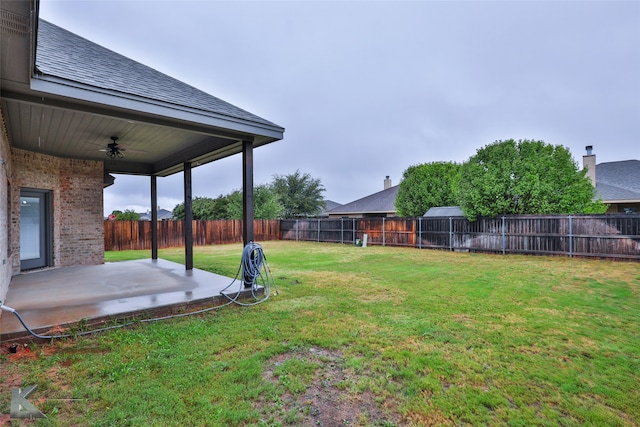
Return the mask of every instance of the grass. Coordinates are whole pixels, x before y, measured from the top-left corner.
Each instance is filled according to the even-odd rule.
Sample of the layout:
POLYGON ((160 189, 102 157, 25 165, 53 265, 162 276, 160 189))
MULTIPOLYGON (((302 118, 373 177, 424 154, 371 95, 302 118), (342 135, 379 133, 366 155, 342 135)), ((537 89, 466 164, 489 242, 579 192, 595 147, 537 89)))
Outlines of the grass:
MULTIPOLYGON (((265 303, 251 308, 232 306, 203 315, 141 325, 96 336, 32 347, 34 357, 13 359, 3 354, 0 381, 40 386, 35 394, 46 397, 36 405, 49 416, 35 425, 148 426, 298 425, 588 425, 637 426, 640 419, 640 267, 635 263, 560 258, 492 255, 383 247, 359 248, 334 244, 266 242, 263 246, 280 292, 265 303)), ((232 277, 236 272, 242 248, 238 245, 195 247, 195 267, 232 277)), ((149 256, 147 252, 106 253, 107 262, 149 256)), ((160 250, 160 257, 183 263, 183 249, 160 250)), ((0 413, 8 413, 10 392, 0 394, 0 413)))

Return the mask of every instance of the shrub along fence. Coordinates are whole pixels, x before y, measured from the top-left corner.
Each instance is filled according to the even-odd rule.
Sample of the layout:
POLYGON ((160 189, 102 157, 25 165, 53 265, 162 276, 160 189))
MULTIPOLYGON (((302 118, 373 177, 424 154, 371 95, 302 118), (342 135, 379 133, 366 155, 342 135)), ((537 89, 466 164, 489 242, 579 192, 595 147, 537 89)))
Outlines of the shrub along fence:
POLYGON ((632 214, 615 215, 523 215, 492 218, 481 218, 473 222, 461 217, 378 218, 306 219, 280 221, 281 239, 355 244, 367 234, 367 245, 406 246, 420 248, 433 248, 460 251, 554 255, 640 260, 640 215, 632 214))
MULTIPOLYGON (((151 221, 105 220, 104 224, 105 246, 105 251, 134 250, 151 249, 151 221)), ((202 245, 232 243, 242 242, 243 226, 243 220, 193 220, 193 245, 202 245)), ((184 220, 158 221, 158 247, 163 248, 184 246, 184 220)), ((257 241, 276 240, 280 238, 280 220, 254 220, 254 233, 257 241)))

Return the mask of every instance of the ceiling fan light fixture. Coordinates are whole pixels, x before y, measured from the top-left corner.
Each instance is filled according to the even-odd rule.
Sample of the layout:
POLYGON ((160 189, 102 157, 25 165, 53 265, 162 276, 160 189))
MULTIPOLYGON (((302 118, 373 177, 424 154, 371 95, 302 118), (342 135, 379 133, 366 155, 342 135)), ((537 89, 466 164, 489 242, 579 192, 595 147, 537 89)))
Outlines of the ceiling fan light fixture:
POLYGON ((117 136, 111 136, 110 138, 113 142, 108 144, 106 152, 106 154, 109 158, 113 159, 118 158, 120 159, 124 157, 124 153, 122 152, 125 150, 121 150, 118 146, 117 142, 118 138, 117 136))

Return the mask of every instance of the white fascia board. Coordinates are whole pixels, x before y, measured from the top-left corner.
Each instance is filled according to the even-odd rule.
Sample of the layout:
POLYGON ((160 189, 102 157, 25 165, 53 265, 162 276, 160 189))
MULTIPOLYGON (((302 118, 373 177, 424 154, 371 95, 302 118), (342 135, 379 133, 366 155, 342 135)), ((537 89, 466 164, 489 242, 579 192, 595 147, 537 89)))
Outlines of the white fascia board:
POLYGON ((261 136, 278 140, 283 138, 284 129, 276 125, 270 126, 268 124, 255 122, 234 117, 195 109, 136 96, 120 92, 110 91, 49 76, 35 76, 31 80, 31 90, 39 92, 114 107, 181 121, 196 123, 200 125, 232 130, 237 132, 261 136))
POLYGON ((631 203, 640 203, 640 199, 616 199, 604 200, 603 198, 603 203, 608 204, 612 204, 631 203))

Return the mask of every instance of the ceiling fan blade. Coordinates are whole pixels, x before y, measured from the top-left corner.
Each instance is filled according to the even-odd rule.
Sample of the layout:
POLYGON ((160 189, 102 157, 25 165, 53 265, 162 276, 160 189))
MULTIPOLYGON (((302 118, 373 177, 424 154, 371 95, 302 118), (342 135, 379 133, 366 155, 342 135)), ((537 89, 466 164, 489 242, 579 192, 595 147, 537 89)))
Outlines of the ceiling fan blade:
POLYGON ((145 154, 148 152, 143 150, 129 149, 123 149, 120 151, 125 151, 129 153, 140 154, 145 154))

